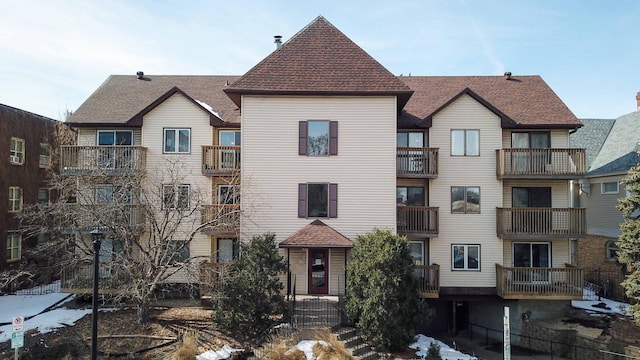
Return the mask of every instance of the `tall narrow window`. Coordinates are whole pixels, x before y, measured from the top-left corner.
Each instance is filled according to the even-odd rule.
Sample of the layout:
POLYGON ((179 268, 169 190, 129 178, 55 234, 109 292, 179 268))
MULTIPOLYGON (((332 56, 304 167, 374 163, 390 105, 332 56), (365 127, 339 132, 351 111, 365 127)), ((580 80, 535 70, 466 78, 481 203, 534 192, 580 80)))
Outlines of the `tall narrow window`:
POLYGON ((49 189, 45 188, 39 188, 38 191, 38 203, 43 204, 45 204, 49 202, 49 189))
POLYGON ((235 238, 219 238, 217 241, 217 263, 228 263, 233 261, 238 258, 239 248, 238 240, 235 238))
POLYGON ((240 202, 240 194, 236 185, 218 185, 218 204, 224 205, 239 204, 240 202))
POLYGON ((298 217, 316 217, 333 218, 337 217, 337 211, 338 189, 337 184, 329 183, 305 183, 303 184, 299 184, 298 197, 298 217))
POLYGON ((22 210, 23 202, 23 195, 21 187, 9 187, 8 200, 8 212, 18 212, 22 210))
POLYGON ((7 251, 6 256, 7 261, 16 261, 21 259, 21 235, 17 233, 9 233, 7 236, 7 242, 6 247, 7 251))
POLYGON ((479 145, 479 136, 480 130, 458 129, 451 130, 451 156, 480 156, 479 145))
POLYGON ((23 165, 25 157, 25 143, 23 139, 11 137, 10 142, 10 163, 16 165, 23 165))
POLYGON ((42 168, 46 168, 50 166, 51 162, 51 149, 49 145, 47 144, 40 144, 39 165, 42 168))
POLYGON ((311 120, 309 121, 303 121, 299 122, 299 155, 316 156, 338 155, 338 121, 316 120, 311 120))
POLYGON ((480 187, 472 186, 473 187, 455 186, 451 186, 451 213, 465 213, 469 214, 471 213, 475 214, 480 213, 480 187))
POLYGON ((164 129, 164 153, 190 153, 190 129, 164 129))

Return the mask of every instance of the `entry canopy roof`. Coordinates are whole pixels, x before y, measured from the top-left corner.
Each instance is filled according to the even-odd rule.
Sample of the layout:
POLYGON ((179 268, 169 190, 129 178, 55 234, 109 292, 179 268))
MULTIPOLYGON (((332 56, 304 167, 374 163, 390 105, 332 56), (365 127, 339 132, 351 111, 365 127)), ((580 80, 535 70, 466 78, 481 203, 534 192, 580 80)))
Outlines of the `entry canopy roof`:
POLYGON ((345 236, 319 220, 315 220, 301 229, 279 244, 279 248, 353 248, 353 242, 345 236))

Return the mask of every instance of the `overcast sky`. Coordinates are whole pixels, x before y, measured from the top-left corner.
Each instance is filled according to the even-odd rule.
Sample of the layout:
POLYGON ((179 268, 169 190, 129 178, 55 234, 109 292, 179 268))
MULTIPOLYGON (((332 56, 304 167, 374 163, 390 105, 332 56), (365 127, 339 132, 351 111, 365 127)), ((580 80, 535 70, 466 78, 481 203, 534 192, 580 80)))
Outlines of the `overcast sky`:
POLYGON ((640 1, 630 0, 601 1, 575 0, 524 1, 478 0, 405 1, 397 0, 299 0, 295 1, 243 0, 196 1, 182 0, 102 1, 69 0, 0 0, 0 103, 60 120, 65 109, 75 110, 111 74, 134 74, 140 70, 148 74, 223 74, 241 75, 273 51, 273 35, 282 35, 285 41, 320 14, 396 75, 502 75, 506 70, 516 75, 539 74, 579 118, 614 118, 636 110, 636 94, 640 89, 640 1))

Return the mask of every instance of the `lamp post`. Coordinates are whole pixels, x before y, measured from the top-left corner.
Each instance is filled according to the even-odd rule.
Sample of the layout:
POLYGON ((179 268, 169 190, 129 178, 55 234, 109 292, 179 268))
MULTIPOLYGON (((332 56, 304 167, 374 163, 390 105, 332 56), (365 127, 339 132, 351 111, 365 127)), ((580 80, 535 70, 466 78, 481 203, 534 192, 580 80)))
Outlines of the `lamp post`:
POLYGON ((98 318, 97 320, 98 305, 99 271, 99 254, 103 235, 103 231, 97 228, 90 232, 93 242, 94 255, 93 278, 92 314, 92 335, 91 356, 91 360, 97 360, 97 326, 98 318))

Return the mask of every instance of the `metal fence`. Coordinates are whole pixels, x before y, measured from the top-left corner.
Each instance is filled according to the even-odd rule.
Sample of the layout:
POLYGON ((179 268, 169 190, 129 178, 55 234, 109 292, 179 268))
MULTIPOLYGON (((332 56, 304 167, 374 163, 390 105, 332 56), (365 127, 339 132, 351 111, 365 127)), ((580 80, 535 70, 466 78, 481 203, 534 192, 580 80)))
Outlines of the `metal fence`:
POLYGON ((38 284, 37 282, 29 281, 17 281, 11 282, 4 287, 0 293, 20 295, 44 295, 52 293, 60 292, 60 280, 56 280, 47 284, 38 284))
MULTIPOLYGON (((596 360, 619 360, 640 359, 628 355, 612 352, 603 348, 589 347, 571 343, 564 342, 554 337, 546 338, 540 338, 533 336, 519 334, 511 332, 511 355, 533 356, 537 359, 545 359, 596 360)), ((503 329, 497 330, 473 323, 469 323, 469 340, 476 343, 483 344, 485 348, 494 350, 498 353, 502 354, 503 344, 501 340, 503 336, 503 329)))

